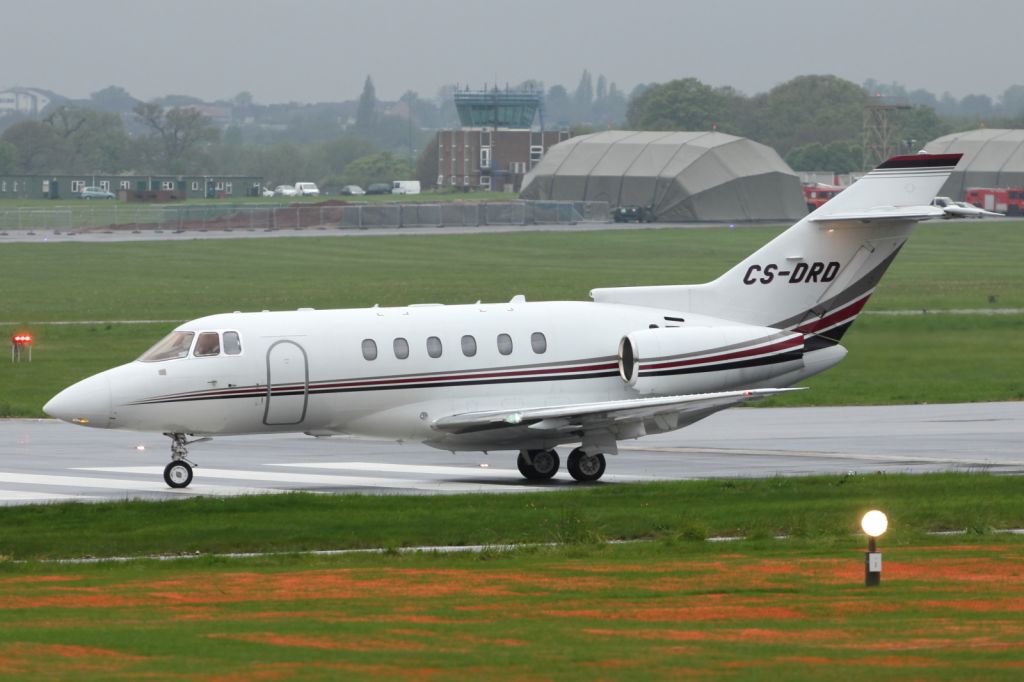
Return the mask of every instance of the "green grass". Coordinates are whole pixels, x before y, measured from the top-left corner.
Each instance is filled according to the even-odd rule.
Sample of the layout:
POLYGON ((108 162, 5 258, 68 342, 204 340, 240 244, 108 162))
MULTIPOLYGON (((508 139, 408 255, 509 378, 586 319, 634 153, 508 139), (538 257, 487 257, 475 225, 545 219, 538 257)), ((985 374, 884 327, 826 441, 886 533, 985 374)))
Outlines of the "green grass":
POLYGON ((17 680, 54 679, 517 679, 863 679, 865 664, 876 680, 1019 680, 1024 539, 991 531, 1024 525, 1024 502, 1018 479, 979 473, 709 481, 586 487, 553 493, 417 497, 291 495, 146 503, 36 505, 0 509, 0 603, 0 677, 17 680), (292 550, 485 542, 495 548, 466 555, 385 553, 323 557, 299 555, 60 565, 36 559, 117 554, 292 550), (863 588, 863 538, 854 531, 861 513, 875 506, 890 514, 890 530, 879 542, 885 557, 882 586, 863 588), (742 534, 749 539, 725 543, 703 541, 712 534, 742 534), (957 537, 927 537, 926 531, 965 530, 957 537), (500 549, 515 542, 551 542, 555 545, 500 549))
POLYGON ((891 520, 890 543, 908 542, 934 530, 967 529, 983 535, 993 528, 1024 527, 1024 498, 1019 479, 980 474, 886 475, 725 480, 598 486, 568 491, 498 495, 421 496, 324 496, 300 493, 258 497, 196 498, 185 501, 31 505, 0 508, 0 554, 20 559, 200 552, 291 551, 344 548, 523 543, 574 543, 620 539, 700 539, 720 535, 770 538, 780 534, 812 539, 825 545, 846 542, 863 512, 872 507, 885 509, 891 520))
POLYGON ((256 679, 655 680, 861 680, 868 667, 872 680, 1019 680, 1020 671, 1019 607, 1024 595, 1019 569, 1024 553, 1020 539, 935 541, 919 546, 886 549, 882 586, 863 588, 861 545, 852 537, 843 549, 823 549, 807 542, 707 543, 660 543, 638 546, 589 546, 467 556, 383 556, 317 560, 146 563, 110 566, 33 567, 0 580, 0 675, 13 680, 256 679))
MULTIPOLYGON (((750 228, 454 235, 409 233, 399 237, 256 239, 104 244, 6 244, 0 252, 0 271, 5 291, 0 313, 0 337, 5 337, 33 322, 72 320, 187 320, 213 313, 235 310, 352 307, 430 302, 460 303, 506 300, 522 292, 531 300, 586 299, 592 287, 709 281, 778 233, 778 228, 750 228)), ((765 404, 866 404, 1016 400, 1024 393, 1024 315, 892 317, 863 315, 843 341, 851 352, 842 365, 810 381, 813 390, 765 404)), ((1024 253, 1024 222, 928 224, 920 227, 885 278, 866 310, 1024 308, 1024 268, 1019 267, 1019 254, 1024 253)), ((171 322, 148 325, 28 325, 37 338, 32 365, 0 362, 0 416, 40 416, 43 403, 64 386, 103 369, 134 359, 175 325, 171 322)))

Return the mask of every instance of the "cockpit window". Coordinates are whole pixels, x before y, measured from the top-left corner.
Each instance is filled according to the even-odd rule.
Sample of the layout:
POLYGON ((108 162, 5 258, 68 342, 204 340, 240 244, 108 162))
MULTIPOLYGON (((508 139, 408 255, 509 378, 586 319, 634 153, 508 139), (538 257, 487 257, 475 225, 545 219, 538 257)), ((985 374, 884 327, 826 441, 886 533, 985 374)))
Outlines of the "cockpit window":
POLYGON ((194 332, 180 331, 174 331, 152 347, 138 359, 143 362, 157 362, 167 360, 183 358, 187 356, 194 337, 194 332))
POLYGON ((238 332, 232 331, 228 331, 223 333, 223 350, 226 355, 240 355, 242 350, 238 332))
POLYGON ((204 332, 200 333, 193 352, 196 357, 211 357, 220 354, 220 347, 219 334, 216 332, 204 332))

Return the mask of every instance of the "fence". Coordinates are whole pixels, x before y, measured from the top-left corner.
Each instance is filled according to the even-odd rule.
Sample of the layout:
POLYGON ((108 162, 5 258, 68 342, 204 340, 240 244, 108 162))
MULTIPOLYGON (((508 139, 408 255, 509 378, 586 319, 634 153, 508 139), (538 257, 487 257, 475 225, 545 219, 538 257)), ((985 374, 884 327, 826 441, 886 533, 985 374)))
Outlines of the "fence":
POLYGON ((105 202, 72 207, 0 209, 0 230, 98 231, 103 230, 265 230, 327 227, 344 228, 384 228, 555 224, 573 224, 579 222, 608 222, 610 218, 608 202, 530 201, 478 202, 346 204, 275 205, 182 205, 136 206, 105 202))

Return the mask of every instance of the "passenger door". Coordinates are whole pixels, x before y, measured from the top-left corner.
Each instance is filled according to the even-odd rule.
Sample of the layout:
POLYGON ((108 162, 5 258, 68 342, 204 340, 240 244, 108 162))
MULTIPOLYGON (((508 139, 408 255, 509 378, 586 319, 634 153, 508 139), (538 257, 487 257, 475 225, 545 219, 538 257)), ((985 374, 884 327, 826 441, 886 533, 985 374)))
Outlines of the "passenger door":
POLYGON ((308 401, 309 384, 308 369, 308 359, 304 349, 296 342, 289 340, 281 340, 272 344, 267 353, 267 391, 265 411, 263 423, 267 425, 289 425, 298 424, 305 420, 308 401))

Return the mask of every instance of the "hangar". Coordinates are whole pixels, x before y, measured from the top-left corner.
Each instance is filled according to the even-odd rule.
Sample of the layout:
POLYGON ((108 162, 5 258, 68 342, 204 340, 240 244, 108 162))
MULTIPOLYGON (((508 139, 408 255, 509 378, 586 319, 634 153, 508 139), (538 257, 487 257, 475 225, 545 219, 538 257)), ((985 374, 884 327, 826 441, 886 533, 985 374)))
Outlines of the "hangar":
POLYGON ((613 207, 633 205, 652 207, 656 220, 669 222, 795 220, 805 215, 806 211, 799 178, 773 149, 747 139, 719 132, 606 131, 599 133, 571 138, 552 147, 525 179, 520 198, 533 200, 607 201, 613 207))
POLYGON ((966 189, 972 187, 996 188, 1015 187, 1024 187, 1024 129, 992 129, 984 128, 970 131, 949 134, 929 142, 924 150, 931 153, 963 153, 963 158, 940 191, 941 195, 962 199, 966 189))

